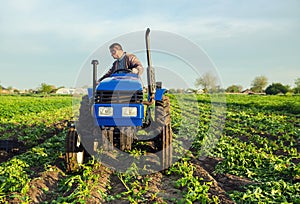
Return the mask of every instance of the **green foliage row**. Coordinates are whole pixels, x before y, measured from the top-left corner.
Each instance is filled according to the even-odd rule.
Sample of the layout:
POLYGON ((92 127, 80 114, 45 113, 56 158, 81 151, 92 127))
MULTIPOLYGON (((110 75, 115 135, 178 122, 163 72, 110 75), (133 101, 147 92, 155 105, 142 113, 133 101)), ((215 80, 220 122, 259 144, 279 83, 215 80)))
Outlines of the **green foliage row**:
POLYGON ((178 203, 187 203, 191 204, 195 202, 208 203, 218 203, 218 197, 214 196, 213 196, 212 200, 208 195, 208 192, 212 183, 210 182, 204 182, 202 177, 194 176, 194 174, 195 168, 192 163, 190 163, 186 158, 182 160, 177 162, 170 167, 167 173, 168 174, 170 175, 175 174, 179 176, 180 178, 176 181, 175 182, 175 187, 179 189, 183 192, 182 199, 175 201, 178 203))
POLYGON ((70 107, 72 104, 72 98, 70 97, 24 97, 20 96, 16 97, 12 96, 0 96, 1 100, 0 101, 0 118, 9 118, 23 116, 27 116, 31 114, 35 114, 39 113, 43 111, 52 111, 65 107, 70 107))
POLYGON ((39 98, 31 97, 19 97, 1 96, 1 103, 0 107, 2 111, 0 113, 0 139, 15 138, 23 142, 27 145, 32 145, 37 144, 39 139, 42 139, 48 135, 56 132, 57 125, 63 121, 69 119, 72 114, 72 110, 71 106, 72 102, 72 98, 60 97, 39 98))
POLYGON ((49 139, 42 144, 35 147, 31 149, 25 153, 14 157, 10 160, 6 162, 0 164, 0 202, 4 202, 9 198, 18 197, 25 202, 26 201, 31 201, 27 194, 29 188, 29 184, 33 177, 36 173, 35 171, 36 167, 41 167, 40 171, 47 170, 48 166, 52 164, 61 154, 64 150, 64 138, 65 132, 64 132, 49 139))
MULTIPOLYGON (((218 101, 211 95, 180 95, 169 95, 171 100, 172 127, 177 144, 182 144, 186 141, 190 141, 193 149, 200 155, 207 154, 224 159, 216 166, 216 173, 227 173, 250 179, 255 184, 244 186, 244 190, 228 192, 229 196, 238 203, 299 203, 300 187, 297 182, 300 178, 299 152, 300 130, 299 106, 300 96, 261 96, 239 95, 227 95, 224 101, 218 101), (210 144, 219 134, 220 138, 213 149, 203 147, 210 144), (221 125, 224 118, 224 126, 221 125), (202 152, 205 148, 208 152, 202 152)), ((64 140, 64 134, 59 134, 39 146, 0 165, 0 197, 4 202, 8 195, 21 194, 23 200, 30 200, 26 195, 28 184, 33 174, 31 170, 33 165, 46 166, 52 162, 63 152, 64 140)), ((25 139, 33 142, 39 134, 44 134, 43 130, 37 130, 31 134, 30 129, 41 128, 41 124, 45 122, 47 128, 57 121, 63 120, 72 116, 71 105, 71 99, 67 97, 59 98, 55 108, 55 100, 45 99, 46 103, 51 108, 39 109, 35 112, 30 109, 31 103, 35 104, 34 99, 28 100, 21 97, 18 107, 22 107, 22 99, 28 102, 28 110, 23 109, 23 114, 18 114, 17 109, 10 117, 2 115, 0 118, 1 126, 0 132, 8 132, 8 137, 16 133, 10 133, 15 124, 28 126, 27 133, 32 136, 25 139)), ((183 159, 172 166, 168 171, 170 175, 177 175, 178 179, 174 182, 174 186, 182 191, 182 199, 171 202, 185 203, 202 202, 218 202, 217 197, 209 198, 208 193, 211 184, 203 182, 202 178, 194 176, 195 167, 187 160, 183 159)), ((96 186, 100 174, 94 174, 93 170, 97 165, 93 164, 83 165, 82 174, 68 175, 62 180, 56 192, 58 196, 54 203, 84 202, 91 195, 92 183, 96 186)), ((133 166, 127 173, 117 175, 127 190, 115 196, 108 195, 99 190, 104 199, 109 202, 120 198, 131 203, 146 202, 151 201, 144 195, 149 194, 149 187, 150 177, 140 177, 133 166)), ((5 111, 14 106, 9 106, 10 101, 6 100, 5 111)))
POLYGON ((269 203, 288 202, 299 203, 300 186, 296 182, 300 177, 300 166, 299 162, 300 156, 299 151, 300 130, 299 128, 300 120, 298 116, 299 112, 299 96, 227 96, 227 102, 226 121, 221 138, 215 150, 214 155, 225 159, 216 167, 216 172, 223 173, 228 173, 248 178, 256 182, 256 184, 245 186, 245 192, 233 192, 229 194, 236 202, 251 203, 258 203, 256 202, 269 203))
POLYGON ((208 147, 209 151, 205 153, 211 156, 220 157, 224 160, 216 166, 216 173, 227 173, 250 179, 257 183, 244 187, 244 191, 239 191, 229 192, 230 197, 238 203, 258 203, 299 202, 300 189, 296 181, 300 179, 300 155, 298 151, 300 146, 300 131, 299 127, 300 121, 299 115, 300 111, 300 96, 280 96, 246 95, 226 95, 226 104, 224 101, 221 106, 226 107, 226 111, 224 115, 225 121, 224 126, 220 123, 215 125, 222 128, 222 132, 214 131, 217 134, 211 138, 208 130, 211 130, 215 115, 212 109, 215 104, 212 103, 213 95, 171 95, 172 107, 172 122, 175 121, 173 129, 177 135, 181 132, 193 140, 192 147, 198 151, 199 156, 203 156, 203 147, 208 147), (212 150, 209 146, 214 139, 219 139, 215 136, 217 135, 221 136, 216 147, 212 150), (193 105, 196 99, 200 108, 196 111, 193 105))
POLYGON ((19 141, 23 141, 28 147, 32 147, 25 153, 14 157, 8 161, 0 164, 0 203, 4 202, 8 199, 15 197, 17 197, 23 201, 21 202, 30 202, 30 199, 27 194, 30 182, 35 176, 37 167, 39 167, 41 171, 47 170, 48 166, 54 162, 64 151, 65 132, 54 135, 56 133, 54 125, 64 120, 70 120, 73 115, 71 107, 72 101, 70 97, 49 97, 45 98, 12 96, 1 96, 0 106, 1 110, 0 115, 0 127, 1 139, 6 138, 17 138, 19 141), (39 144, 40 139, 46 140, 41 144, 39 144))

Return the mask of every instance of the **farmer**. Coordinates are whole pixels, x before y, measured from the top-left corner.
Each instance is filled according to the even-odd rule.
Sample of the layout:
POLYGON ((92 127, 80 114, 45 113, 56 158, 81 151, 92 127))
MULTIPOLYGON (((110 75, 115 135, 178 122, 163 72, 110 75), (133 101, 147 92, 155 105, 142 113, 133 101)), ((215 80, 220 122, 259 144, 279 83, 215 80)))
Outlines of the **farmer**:
POLYGON ((140 77, 143 72, 144 68, 143 68, 141 63, 137 57, 133 54, 130 54, 123 51, 122 46, 118 43, 113 43, 113 44, 109 46, 110 51, 111 55, 114 59, 116 59, 113 64, 111 69, 104 75, 98 80, 98 83, 104 79, 104 78, 108 77, 117 70, 124 69, 132 70, 131 71, 132 73, 137 74, 138 74, 140 77))

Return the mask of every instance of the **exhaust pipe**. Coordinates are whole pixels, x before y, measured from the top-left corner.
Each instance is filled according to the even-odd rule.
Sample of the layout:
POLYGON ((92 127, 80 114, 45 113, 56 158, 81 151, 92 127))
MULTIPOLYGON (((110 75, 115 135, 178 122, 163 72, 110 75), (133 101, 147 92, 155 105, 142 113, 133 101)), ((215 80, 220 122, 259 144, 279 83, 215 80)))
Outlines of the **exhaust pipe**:
POLYGON ((99 63, 98 60, 92 60, 91 64, 93 65, 93 101, 95 98, 95 92, 97 80, 97 67, 99 63))
POLYGON ((148 66, 147 69, 147 75, 148 87, 148 91, 149 95, 151 95, 155 94, 156 90, 155 75, 154 69, 152 65, 151 55, 150 50, 150 30, 148 27, 145 34, 146 47, 147 61, 148 66))
POLYGON ((143 104, 146 105, 150 105, 154 103, 154 96, 156 91, 155 74, 154 69, 152 65, 150 49, 150 30, 148 27, 145 34, 146 49, 147 59, 148 68, 147 66, 147 73, 148 91, 148 101, 144 101, 143 104))

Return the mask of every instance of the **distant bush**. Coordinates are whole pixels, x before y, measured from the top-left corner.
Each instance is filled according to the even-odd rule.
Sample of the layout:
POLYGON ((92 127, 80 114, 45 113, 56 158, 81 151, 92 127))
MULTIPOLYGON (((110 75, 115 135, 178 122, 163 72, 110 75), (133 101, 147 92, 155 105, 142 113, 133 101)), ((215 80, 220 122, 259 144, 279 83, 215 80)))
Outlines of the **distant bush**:
POLYGON ((273 83, 267 87, 265 91, 266 94, 270 95, 274 95, 282 93, 282 94, 286 94, 288 91, 288 87, 283 85, 280 83, 273 83))
POLYGON ((242 91, 242 86, 238 85, 232 85, 228 87, 225 91, 225 92, 230 93, 238 93, 242 91))

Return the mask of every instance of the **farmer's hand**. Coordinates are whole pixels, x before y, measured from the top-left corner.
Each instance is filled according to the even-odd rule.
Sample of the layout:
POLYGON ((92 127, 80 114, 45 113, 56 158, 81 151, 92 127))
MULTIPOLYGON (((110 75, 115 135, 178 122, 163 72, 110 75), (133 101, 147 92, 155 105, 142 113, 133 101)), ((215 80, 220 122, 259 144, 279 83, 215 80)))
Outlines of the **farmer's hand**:
POLYGON ((137 74, 138 74, 138 69, 134 68, 132 69, 132 73, 137 74))

